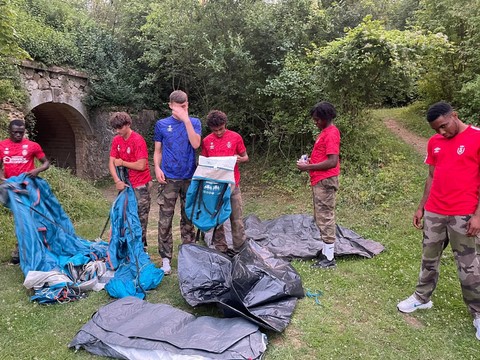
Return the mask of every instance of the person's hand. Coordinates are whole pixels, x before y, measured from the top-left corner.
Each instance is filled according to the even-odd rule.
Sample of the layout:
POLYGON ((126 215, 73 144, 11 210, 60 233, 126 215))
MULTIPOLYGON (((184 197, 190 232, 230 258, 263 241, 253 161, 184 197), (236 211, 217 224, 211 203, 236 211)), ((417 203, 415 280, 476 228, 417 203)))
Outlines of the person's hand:
POLYGON ((116 167, 121 166, 123 166, 123 162, 124 163, 122 159, 118 158, 114 159, 114 164, 116 167))
POLYGON ((155 171, 156 178, 159 183, 161 184, 165 184, 167 183, 165 177, 164 173, 160 168, 156 168, 155 171))
POLYGON ((298 160, 296 164, 298 169, 301 171, 307 171, 308 169, 308 165, 310 165, 306 162, 302 160, 298 160))
POLYGON ((173 116, 177 119, 185 123, 185 122, 190 121, 190 119, 188 115, 188 109, 186 105, 178 104, 174 103, 171 107, 172 113, 173 116))
POLYGON ((119 181, 115 183, 115 186, 118 191, 120 191, 124 190, 127 186, 123 181, 119 181))
POLYGON ((31 170, 26 173, 27 176, 33 178, 37 177, 39 173, 38 168, 31 170))
POLYGON ((471 237, 476 236, 480 233, 480 216, 478 215, 472 215, 468 222, 467 223, 467 231, 466 235, 471 237))
POLYGON ((423 223, 422 218, 423 220, 424 210, 422 209, 417 209, 413 217, 413 224, 415 228, 419 229, 423 229, 423 223))

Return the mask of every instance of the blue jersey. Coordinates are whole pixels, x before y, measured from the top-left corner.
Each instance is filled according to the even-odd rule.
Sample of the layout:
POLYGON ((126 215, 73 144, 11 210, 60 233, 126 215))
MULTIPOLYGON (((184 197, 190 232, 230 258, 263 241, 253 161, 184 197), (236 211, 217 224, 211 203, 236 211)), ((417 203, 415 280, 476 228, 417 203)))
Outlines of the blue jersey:
MULTIPOLYGON (((154 132, 154 141, 162 143, 162 154, 161 169, 164 173, 166 178, 173 179, 191 179, 196 168, 195 159, 195 150, 191 145, 189 141, 185 125, 182 121, 177 120, 172 116, 157 121, 154 132)), ((194 131, 201 136, 201 123, 199 119, 195 118, 190 118, 194 131)))

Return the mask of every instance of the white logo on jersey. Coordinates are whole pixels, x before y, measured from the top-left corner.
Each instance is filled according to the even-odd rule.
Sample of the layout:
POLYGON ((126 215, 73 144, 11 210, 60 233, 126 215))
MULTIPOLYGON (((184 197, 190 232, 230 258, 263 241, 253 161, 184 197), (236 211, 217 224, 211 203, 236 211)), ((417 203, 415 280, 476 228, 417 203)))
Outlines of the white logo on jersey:
POLYGON ((29 153, 28 152, 25 148, 22 152, 22 155, 25 156, 29 153))
POLYGON ((131 151, 130 147, 127 147, 127 151, 126 149, 127 154, 130 154, 131 151))
POLYGON ((121 149, 120 145, 117 145, 117 151, 120 151, 121 149))
POLYGON ((227 145, 226 144, 227 148, 231 148, 232 146, 232 145, 230 141, 226 143, 228 144, 227 145))
POLYGON ((463 154, 465 150, 465 146, 464 145, 460 145, 458 149, 457 148, 457 153, 458 155, 462 155, 463 154))
POLYGON ((7 155, 9 154, 9 148, 8 147, 4 149, 4 154, 7 155))
POLYGON ((11 157, 7 156, 8 157, 4 157, 3 160, 4 164, 24 164, 28 163, 28 160, 22 156, 15 156, 11 157))
POLYGON ((170 132, 174 131, 173 130, 172 126, 170 125, 168 125, 167 131, 170 132))
POLYGON ((435 149, 434 147, 434 153, 436 153, 440 152, 441 148, 440 147, 436 147, 435 149))
POLYGON ((214 148, 214 144, 212 141, 210 144, 210 148, 212 151, 215 147, 214 148))

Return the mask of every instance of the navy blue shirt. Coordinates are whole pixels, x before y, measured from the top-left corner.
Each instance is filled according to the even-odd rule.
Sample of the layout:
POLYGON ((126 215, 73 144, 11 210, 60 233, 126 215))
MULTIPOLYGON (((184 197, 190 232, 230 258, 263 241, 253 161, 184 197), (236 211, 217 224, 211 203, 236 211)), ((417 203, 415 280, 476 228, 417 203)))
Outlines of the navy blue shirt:
MULTIPOLYGON (((167 118, 158 120, 155 126, 154 133, 154 141, 162 143, 162 159, 160 168, 164 173, 166 178, 171 179, 191 179, 196 168, 195 157, 195 150, 190 144, 186 128, 183 122, 171 116, 167 118)), ((194 131, 201 136, 201 123, 199 119, 195 118, 190 118, 194 131)))

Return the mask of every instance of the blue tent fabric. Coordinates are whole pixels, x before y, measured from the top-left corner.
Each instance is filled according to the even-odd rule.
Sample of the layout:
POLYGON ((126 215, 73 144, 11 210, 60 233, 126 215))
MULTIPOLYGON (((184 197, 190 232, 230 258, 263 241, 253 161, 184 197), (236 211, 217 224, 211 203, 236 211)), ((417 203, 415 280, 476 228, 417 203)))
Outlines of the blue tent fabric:
MULTIPOLYGON (((15 230, 19 248, 20 266, 25 276, 31 271, 57 271, 67 275, 73 280, 65 287, 74 287, 79 284, 75 283, 67 265, 82 266, 91 261, 104 260, 110 270, 116 270, 113 283, 107 289, 112 297, 122 297, 131 295, 143 298, 146 291, 159 285, 163 277, 163 271, 155 267, 143 249, 140 227, 134 190, 129 186, 118 195, 111 209, 112 233, 110 242, 85 240, 76 235, 72 222, 66 214, 46 181, 38 177, 31 178, 24 174, 7 179, 0 187, 0 202, 12 211, 14 218, 15 230), (122 284, 118 290, 114 283, 122 284)), ((38 290, 32 300, 42 301, 42 293, 48 293, 48 289, 38 290)), ((48 303, 49 297, 43 298, 48 303)), ((56 287, 53 292, 57 292, 56 287)))

